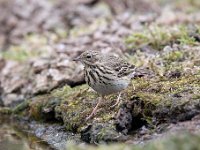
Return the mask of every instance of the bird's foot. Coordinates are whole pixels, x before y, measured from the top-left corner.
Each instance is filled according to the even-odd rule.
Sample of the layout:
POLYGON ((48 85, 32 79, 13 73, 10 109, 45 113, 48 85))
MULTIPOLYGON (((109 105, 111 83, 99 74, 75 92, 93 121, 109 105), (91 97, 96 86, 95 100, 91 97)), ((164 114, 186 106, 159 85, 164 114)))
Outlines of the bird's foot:
POLYGON ((96 115, 96 113, 97 113, 102 110, 101 107, 100 109, 94 110, 93 110, 89 116, 84 120, 87 121, 96 115))
POLYGON ((97 112, 92 111, 92 113, 84 120, 87 121, 93 117, 96 113, 97 112))
POLYGON ((98 107, 100 104, 102 100, 102 98, 100 98, 97 104, 94 108, 90 115, 86 118, 86 122, 87 121, 93 117, 97 112, 98 110, 99 112, 98 107))
POLYGON ((110 107, 113 108, 118 105, 119 105, 121 101, 119 100, 117 100, 115 104, 110 107))
POLYGON ((96 113, 97 111, 97 107, 95 107, 91 113, 86 119, 86 121, 87 121, 93 117, 96 113))
POLYGON ((121 92, 118 96, 117 100, 115 104, 110 107, 113 108, 121 103, 121 99, 120 101, 121 97, 121 92))

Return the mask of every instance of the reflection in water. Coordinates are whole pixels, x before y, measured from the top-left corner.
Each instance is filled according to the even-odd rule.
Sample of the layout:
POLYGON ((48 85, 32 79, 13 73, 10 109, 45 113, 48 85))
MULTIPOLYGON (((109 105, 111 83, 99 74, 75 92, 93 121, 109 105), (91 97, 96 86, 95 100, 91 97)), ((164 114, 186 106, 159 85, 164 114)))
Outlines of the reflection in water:
POLYGON ((35 137, 31 134, 29 134, 26 132, 20 131, 16 124, 14 122, 6 120, 5 118, 3 119, 1 115, 0 117, 0 150, 53 150, 49 146, 39 139, 35 137))

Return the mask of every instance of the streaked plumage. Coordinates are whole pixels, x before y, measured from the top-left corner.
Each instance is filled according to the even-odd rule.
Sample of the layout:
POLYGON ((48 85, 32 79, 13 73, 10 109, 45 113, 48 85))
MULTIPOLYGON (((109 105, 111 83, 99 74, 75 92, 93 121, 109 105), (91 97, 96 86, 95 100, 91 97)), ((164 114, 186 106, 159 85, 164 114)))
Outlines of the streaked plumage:
POLYGON ((129 84, 131 79, 134 74, 135 70, 135 66, 130 64, 122 59, 113 55, 109 54, 103 54, 97 51, 93 51, 89 50, 91 51, 86 51, 81 54, 76 60, 81 61, 81 62, 84 66, 84 71, 86 83, 95 90, 95 91, 103 96, 119 92, 126 88, 129 84))

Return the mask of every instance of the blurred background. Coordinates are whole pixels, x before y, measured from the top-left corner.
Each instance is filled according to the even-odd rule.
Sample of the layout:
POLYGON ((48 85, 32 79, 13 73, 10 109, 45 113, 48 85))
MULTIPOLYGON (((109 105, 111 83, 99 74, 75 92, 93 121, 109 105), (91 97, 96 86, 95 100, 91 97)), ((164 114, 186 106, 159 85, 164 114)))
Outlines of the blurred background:
MULTIPOLYGON (((105 53, 112 52, 124 57, 132 63, 139 67, 142 66, 152 69, 159 76, 173 77, 189 73, 195 73, 200 69, 193 66, 199 66, 199 58, 200 54, 199 50, 200 32, 200 0, 0 0, 0 106, 12 108, 26 99, 42 93, 45 93, 59 87, 63 83, 72 87, 84 83, 83 75, 82 71, 83 67, 74 63, 71 60, 85 50, 92 49, 96 49, 105 53), (170 62, 171 67, 163 68, 165 62, 170 62), (185 67, 181 73, 175 71, 185 67)), ((4 125, 0 130, 0 134, 6 134, 1 131, 6 130, 4 125)), ((11 128, 8 128, 9 133, 11 128)))
MULTIPOLYGON (((149 51, 153 50, 157 51, 161 50, 166 46, 170 46, 174 43, 179 43, 194 44, 193 39, 184 39, 188 32, 187 28, 189 27, 189 34, 199 41, 198 28, 194 25, 198 25, 200 21, 200 11, 199 13, 200 3, 198 0, 109 0, 75 0, 73 1, 65 0, 0 0, 0 48, 0 82, 4 92, 10 94, 5 94, 6 104, 13 100, 23 99, 25 95, 28 95, 49 89, 54 87, 64 80, 74 78, 74 73, 77 74, 80 70, 79 66, 74 72, 74 64, 69 60, 78 55, 83 51, 89 49, 99 49, 106 53, 112 51, 121 54, 121 53, 134 54, 136 50, 149 51)), ((132 60, 137 66, 145 65, 144 62, 136 62, 136 60, 132 60)), ((73 79, 80 81, 82 79, 73 79)))

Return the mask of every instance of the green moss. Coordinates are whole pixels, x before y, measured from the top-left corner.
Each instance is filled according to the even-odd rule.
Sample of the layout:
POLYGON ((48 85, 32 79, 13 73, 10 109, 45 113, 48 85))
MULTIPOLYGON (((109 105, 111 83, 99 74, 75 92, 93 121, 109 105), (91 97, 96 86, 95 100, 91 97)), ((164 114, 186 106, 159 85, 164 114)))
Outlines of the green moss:
POLYGON ((137 79, 132 82, 135 87, 132 92, 129 87, 128 91, 130 99, 136 100, 135 101, 133 115, 137 116, 138 114, 142 115, 142 119, 146 121, 151 125, 153 125, 152 121, 153 117, 157 118, 158 123, 160 121, 158 120, 163 120, 167 121, 168 119, 175 118, 179 115, 183 115, 184 117, 184 112, 187 117, 187 110, 185 113, 185 110, 189 109, 186 107, 198 107, 199 100, 200 86, 200 81, 198 75, 192 75, 188 76, 184 76, 177 78, 171 78, 173 79, 166 78, 161 80, 159 79, 151 79, 147 80, 141 79, 137 79))
POLYGON ((42 112, 42 108, 47 104, 49 97, 50 96, 45 95, 44 96, 40 96, 36 97, 33 99, 32 100, 29 105, 30 109, 29 111, 29 115, 35 119, 35 120, 39 120, 43 119, 44 116, 41 114, 43 114, 42 112))
MULTIPOLYGON (((93 91, 88 91, 88 86, 84 85, 73 88, 68 87, 68 86, 61 89, 54 90, 51 94, 55 97, 59 97, 61 100, 61 104, 59 105, 55 108, 56 112, 56 116, 59 116, 64 122, 65 126, 67 130, 80 132, 87 124, 92 122, 92 119, 86 122, 85 120, 88 115, 90 114, 97 103, 99 98, 98 94, 93 91)), ((97 113, 95 117, 98 118, 98 122, 105 122, 109 121, 112 117, 113 113, 115 113, 115 110, 111 111, 110 107, 115 100, 116 96, 108 96, 104 102, 101 107, 102 109, 97 113)))
POLYGON ((165 45, 178 36, 178 34, 177 32, 173 32, 163 27, 155 26, 153 26, 148 29, 146 29, 142 32, 136 33, 134 33, 126 38, 125 39, 125 43, 127 44, 128 48, 140 48, 144 46, 149 45, 153 47, 154 49, 161 50, 163 47, 165 45))
POLYGON ((182 150, 186 150, 199 149, 200 144, 200 136, 195 134, 187 133, 183 133, 181 134, 173 135, 165 137, 159 138, 161 139, 156 139, 147 143, 143 145, 131 145, 122 143, 105 145, 94 146, 84 145, 78 145, 71 142, 67 143, 67 149, 72 150, 113 150, 113 149, 118 150, 125 150, 123 149, 130 150, 169 150, 167 149, 174 150, 180 149, 182 150))
POLYGON ((172 51, 168 53, 164 56, 164 60, 166 60, 170 62, 175 61, 179 61, 183 59, 184 57, 184 53, 181 51, 172 51))
POLYGON ((11 112, 13 112, 11 108, 5 107, 0 107, 0 115, 9 115, 13 113, 11 112))
POLYGON ((156 104, 160 103, 161 99, 162 101, 163 95, 162 94, 158 94, 150 92, 137 92, 137 96, 141 98, 141 99, 145 101, 145 105, 146 104, 149 102, 151 102, 151 104, 156 104))
POLYGON ((27 47, 28 48, 21 46, 12 46, 10 49, 10 50, 3 52, 2 53, 2 57, 5 59, 9 60, 13 60, 21 62, 28 60, 28 59, 39 55, 40 54, 36 51, 26 50, 29 48, 27 47))
POLYGON ((29 107, 30 100, 25 100, 25 101, 18 105, 13 109, 13 113, 17 114, 20 113, 29 107))
MULTIPOLYGON (((132 81, 132 85, 123 91, 122 97, 124 104, 134 99, 134 108, 132 114, 133 116, 140 116, 140 120, 145 120, 149 125, 153 126, 161 120, 167 121, 174 118, 179 115, 183 115, 187 113, 187 107, 191 107, 195 109, 199 100, 200 86, 200 77, 198 73, 194 73, 192 69, 195 68, 192 60, 199 58, 198 48, 186 49, 167 51, 161 51, 157 53, 161 54, 154 57, 148 57, 146 53, 140 51, 133 56, 133 60, 137 60, 138 64, 145 65, 158 74, 151 77, 137 78, 132 81), (180 72, 180 76, 177 77, 169 74, 174 71, 180 72), (190 68, 191 72, 184 71, 186 68, 190 68), (160 77, 157 72, 162 72, 160 77), (191 64, 187 65, 189 61, 191 64), (155 117, 157 122, 155 124, 155 117)), ((55 118, 63 121, 67 130, 79 132, 89 124, 103 123, 102 124, 110 122, 119 110, 120 107, 110 108, 114 103, 117 97, 117 93, 106 97, 94 119, 90 119, 86 123, 85 119, 91 112, 97 103, 100 96, 95 92, 90 90, 87 85, 83 85, 72 88, 68 86, 58 89, 53 90, 50 94, 41 96, 34 97, 31 101, 28 108, 30 116, 37 120, 48 118, 48 112, 51 111, 55 113, 55 118)), ((109 131, 109 127, 108 130, 101 130, 97 139, 101 139, 106 136, 109 131)), ((113 121, 111 124, 113 132, 115 129, 113 121)), ((22 110, 20 106, 18 110, 22 110)))
POLYGON ((49 50, 48 40, 51 39, 52 41, 56 41, 58 38, 59 37, 54 34, 48 34, 48 38, 42 35, 40 35, 36 33, 32 33, 25 36, 24 39, 27 42, 22 42, 21 44, 17 45, 12 45, 5 51, 1 53, 2 57, 8 60, 12 60, 22 62, 24 62, 30 59, 30 58, 34 59, 33 58, 43 55, 44 53, 46 57, 47 53, 49 50))
POLYGON ((132 34, 132 35, 127 37, 125 40, 126 44, 130 45, 129 46, 129 48, 135 47, 134 48, 140 47, 144 45, 144 46, 149 44, 149 38, 144 34, 146 33, 136 33, 132 34))
POLYGON ((199 145, 200 137, 197 135, 187 133, 180 135, 174 135, 169 138, 155 141, 148 144, 141 148, 146 149, 153 150, 157 149, 162 150, 168 149, 173 150, 180 149, 184 150, 191 149, 196 149, 199 145))
POLYGON ((188 30, 187 26, 176 26, 169 28, 171 27, 163 27, 157 26, 153 25, 155 26, 149 26, 148 30, 146 27, 143 32, 134 33, 131 35, 125 38, 125 42, 128 48, 130 49, 134 48, 137 49, 145 46, 148 45, 157 50, 162 50, 164 46, 171 44, 169 43, 173 43, 177 42, 182 44, 183 45, 197 45, 197 43, 194 38, 189 35, 189 28, 188 30))
POLYGON ((185 26, 181 26, 179 27, 180 33, 181 33, 179 39, 178 37, 178 42, 179 40, 180 44, 185 45, 196 45, 197 43, 195 39, 194 38, 194 37, 189 36, 189 29, 185 26))
POLYGON ((79 127, 83 124, 89 110, 87 106, 87 102, 85 105, 84 102, 84 96, 85 98, 87 93, 89 99, 90 98, 94 98, 94 94, 90 94, 90 92, 87 92, 87 88, 88 89, 85 85, 74 88, 71 88, 67 86, 61 89, 55 90, 52 93, 53 96, 58 97, 61 99, 61 103, 60 105, 56 107, 56 112, 58 117, 59 115, 63 120, 65 124, 67 130, 75 131, 79 127))
POLYGON ((107 24, 105 18, 97 18, 97 19, 88 26, 88 25, 86 26, 84 25, 77 27, 72 28, 69 33, 71 35, 69 36, 76 37, 80 36, 84 34, 89 34, 93 32, 98 29, 99 26, 103 26, 107 24))

